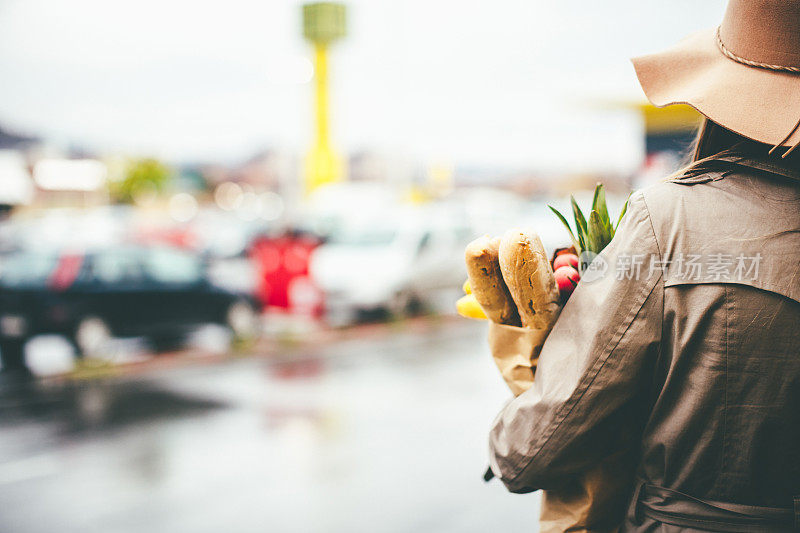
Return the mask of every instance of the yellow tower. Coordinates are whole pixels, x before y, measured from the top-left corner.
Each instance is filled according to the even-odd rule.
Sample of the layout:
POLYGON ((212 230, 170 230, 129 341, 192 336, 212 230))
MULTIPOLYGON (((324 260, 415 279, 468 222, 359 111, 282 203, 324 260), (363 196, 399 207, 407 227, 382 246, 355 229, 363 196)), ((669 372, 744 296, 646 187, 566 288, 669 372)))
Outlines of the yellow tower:
POLYGON ((315 138, 306 159, 305 178, 306 191, 310 192, 321 185, 337 182, 343 178, 344 172, 342 159, 335 152, 330 142, 329 121, 328 60, 327 56, 329 45, 333 42, 344 37, 346 33, 345 5, 331 2, 321 2, 303 5, 303 35, 314 46, 315 88, 315 138))

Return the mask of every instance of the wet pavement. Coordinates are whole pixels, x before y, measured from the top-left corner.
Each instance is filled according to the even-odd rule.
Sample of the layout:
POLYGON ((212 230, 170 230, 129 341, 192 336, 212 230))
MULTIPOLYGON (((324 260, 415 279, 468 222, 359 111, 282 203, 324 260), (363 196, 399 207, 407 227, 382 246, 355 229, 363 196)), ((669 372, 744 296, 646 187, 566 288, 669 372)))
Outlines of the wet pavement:
POLYGON ((77 380, 50 379, 26 382, 4 376, 0 381, 0 532, 14 532, 422 532, 537 531, 538 495, 509 495, 497 481, 484 484, 487 432, 492 419, 509 395, 486 351, 484 327, 476 322, 445 320, 407 326, 385 326, 375 335, 344 334, 332 341, 272 350, 268 355, 215 359, 77 380))

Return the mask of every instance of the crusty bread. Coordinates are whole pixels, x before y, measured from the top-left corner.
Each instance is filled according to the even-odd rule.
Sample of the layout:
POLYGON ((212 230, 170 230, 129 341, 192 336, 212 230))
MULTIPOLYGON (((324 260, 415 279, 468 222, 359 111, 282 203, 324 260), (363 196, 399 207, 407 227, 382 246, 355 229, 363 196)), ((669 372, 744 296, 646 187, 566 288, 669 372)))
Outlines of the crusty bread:
POLYGON ((503 280, 499 264, 499 249, 500 241, 499 237, 493 239, 488 236, 482 236, 470 243, 465 249, 465 258, 470 286, 473 294, 489 319, 496 323, 517 326, 521 325, 516 306, 503 280))
POLYGON ((534 232, 512 229, 502 237, 499 248, 499 265, 505 283, 515 304, 523 327, 539 329, 550 329, 557 318, 560 310, 559 299, 559 292, 550 263, 539 236, 534 232))

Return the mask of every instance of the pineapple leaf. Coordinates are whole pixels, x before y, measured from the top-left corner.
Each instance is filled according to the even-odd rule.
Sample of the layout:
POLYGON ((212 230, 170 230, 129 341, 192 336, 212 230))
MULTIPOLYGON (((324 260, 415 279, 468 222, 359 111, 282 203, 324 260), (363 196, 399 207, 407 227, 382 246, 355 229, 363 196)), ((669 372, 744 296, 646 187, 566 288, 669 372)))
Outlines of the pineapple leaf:
POLYGON ((604 187, 602 183, 598 183, 595 189, 593 201, 592 206, 592 210, 597 211, 600 216, 602 221, 607 221, 610 219, 607 207, 606 198, 604 187))
POLYGON ((596 210, 591 210, 588 225, 588 238, 587 249, 592 252, 598 253, 607 245, 608 237, 603 222, 600 215, 596 210))
POLYGON ((572 243, 579 255, 585 251, 600 253, 613 239, 626 212, 630 199, 629 195, 622 208, 616 224, 610 219, 604 187, 602 183, 597 183, 593 197, 588 222, 573 196, 570 197, 572 210, 575 221, 576 228, 574 233, 566 218, 557 210, 551 206, 548 206, 568 230, 572 243))
POLYGON ((609 241, 614 238, 615 233, 615 229, 612 222, 609 220, 603 220, 603 226, 609 241))
POLYGON ((555 214, 566 228, 569 233, 571 241, 579 255, 582 250, 580 244, 576 238, 568 222, 564 216, 556 209, 548 204, 549 209, 555 214))
POLYGON ((615 233, 618 228, 621 221, 627 210, 628 204, 632 193, 630 193, 625 202, 621 210, 617 223, 615 227, 615 233))
POLYGON ((582 250, 587 249, 587 223, 583 214, 574 197, 575 196, 571 196, 571 203, 576 224, 578 239, 580 241, 582 250))

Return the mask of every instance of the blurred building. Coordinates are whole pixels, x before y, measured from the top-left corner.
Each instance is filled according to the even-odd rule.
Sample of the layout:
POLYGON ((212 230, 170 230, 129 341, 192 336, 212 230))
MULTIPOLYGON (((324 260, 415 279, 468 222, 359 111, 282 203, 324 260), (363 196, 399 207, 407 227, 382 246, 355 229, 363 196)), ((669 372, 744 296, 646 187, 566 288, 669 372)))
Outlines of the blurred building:
POLYGON ((0 218, 4 217, 16 206, 29 204, 33 200, 34 188, 25 158, 20 151, 8 149, 0 149, 0 182, 2 186, 0 190, 0 218))
POLYGON ((262 191, 267 190, 281 193, 288 188, 290 183, 299 181, 299 164, 298 159, 295 155, 285 151, 276 149, 266 149, 256 153, 242 163, 230 165, 218 164, 203 165, 197 168, 210 190, 225 182, 232 182, 248 185, 257 190, 262 191))
POLYGON ((36 189, 36 203, 43 207, 88 207, 109 204, 109 197, 107 185, 108 169, 105 163, 95 159, 74 159, 48 158, 36 162, 33 168, 33 178, 36 189))

